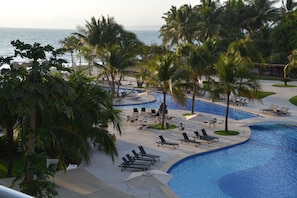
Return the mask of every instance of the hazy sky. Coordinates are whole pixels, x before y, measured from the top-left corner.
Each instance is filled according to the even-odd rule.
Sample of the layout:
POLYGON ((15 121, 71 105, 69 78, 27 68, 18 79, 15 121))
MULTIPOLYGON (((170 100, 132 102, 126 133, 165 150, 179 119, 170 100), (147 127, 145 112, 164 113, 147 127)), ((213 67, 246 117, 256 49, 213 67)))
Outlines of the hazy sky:
POLYGON ((124 26, 125 28, 130 29, 136 26, 142 26, 146 27, 165 24, 162 18, 163 14, 170 10, 172 4, 173 5, 178 7, 184 4, 190 4, 193 6, 199 4, 200 0, 2 0, 1 4, 0 21, 0 27, 13 27, 42 28, 76 29, 78 25, 84 26, 86 19, 88 22, 93 15, 97 19, 102 16, 108 17, 106 16, 114 17, 117 23, 124 26))

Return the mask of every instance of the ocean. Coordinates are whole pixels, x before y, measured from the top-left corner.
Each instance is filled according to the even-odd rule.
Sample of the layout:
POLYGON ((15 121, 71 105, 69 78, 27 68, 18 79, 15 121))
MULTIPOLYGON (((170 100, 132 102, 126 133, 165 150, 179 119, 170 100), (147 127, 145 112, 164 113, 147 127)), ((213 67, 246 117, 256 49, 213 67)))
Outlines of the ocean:
MULTIPOLYGON (((18 28, 0 28, 0 57, 5 57, 14 55, 14 48, 11 44, 11 41, 15 40, 19 40, 28 44, 32 44, 36 42, 42 45, 50 45, 57 49, 62 47, 60 43, 63 39, 70 35, 74 32, 77 32, 77 30, 50 29, 40 29, 18 28)), ((157 30, 156 31, 150 30, 132 30, 134 31, 128 30, 133 32, 137 35, 138 39, 147 45, 156 44, 161 44, 161 39, 159 38, 159 34, 157 30)), ((66 53, 64 58, 69 62, 71 62, 70 55, 66 53)))

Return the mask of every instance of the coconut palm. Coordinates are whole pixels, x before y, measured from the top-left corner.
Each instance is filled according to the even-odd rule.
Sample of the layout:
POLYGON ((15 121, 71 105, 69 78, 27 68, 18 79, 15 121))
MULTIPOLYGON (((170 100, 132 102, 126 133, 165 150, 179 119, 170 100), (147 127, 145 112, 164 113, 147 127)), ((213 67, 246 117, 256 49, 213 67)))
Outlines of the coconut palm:
POLYGON ((194 113, 195 109, 194 110, 195 104, 195 99, 196 95, 203 84, 202 83, 202 76, 207 74, 207 68, 213 64, 215 59, 215 58, 206 46, 205 44, 204 46, 190 45, 189 44, 184 46, 180 49, 181 56, 185 59, 185 63, 186 75, 189 80, 189 82, 185 83, 185 87, 189 87, 191 89, 192 93, 192 103, 191 110, 192 114, 194 113))
POLYGON ((160 32, 160 36, 162 37, 163 43, 164 44, 170 43, 168 44, 171 46, 176 45, 181 42, 193 43, 195 39, 194 34, 197 29, 198 29, 197 24, 198 17, 197 8, 196 6, 192 8, 192 6, 190 5, 185 4, 178 8, 176 6, 172 6, 170 10, 171 11, 166 12, 162 18, 164 19, 166 24, 161 27, 160 32))
POLYGON ((253 73, 248 69, 243 69, 241 59, 237 59, 231 56, 225 55, 221 55, 219 61, 215 66, 217 74, 219 80, 219 84, 213 91, 213 97, 217 96, 220 94, 226 94, 226 102, 225 127, 225 132, 228 133, 228 119, 230 102, 230 98, 231 94, 235 96, 239 96, 243 95, 251 99, 257 98, 257 92, 260 88, 255 78, 253 73), (242 80, 242 76, 245 76, 244 80, 242 80))
POLYGON ((74 53, 75 51, 79 49, 79 47, 81 44, 80 39, 75 36, 69 36, 65 38, 63 38, 65 39, 59 42, 61 43, 63 48, 70 53, 71 57, 72 68, 73 67, 75 66, 74 53))
POLYGON ((219 1, 207 0, 201 0, 201 5, 198 6, 198 16, 199 14, 198 25, 199 29, 197 29, 196 36, 197 37, 198 37, 200 42, 204 42, 205 41, 209 38, 218 36, 221 29, 221 21, 223 11, 223 7, 221 6, 219 1))
POLYGON ((162 112, 161 127, 164 128, 165 115, 166 101, 166 96, 170 93, 175 101, 179 104, 181 105, 185 105, 186 100, 185 95, 182 90, 181 85, 180 79, 180 75, 183 71, 180 68, 176 58, 173 54, 168 54, 170 55, 161 56, 157 59, 154 66, 154 70, 150 72, 151 77, 147 80, 146 84, 147 88, 153 87, 154 88, 158 88, 162 91, 163 97, 163 104, 165 104, 161 107, 163 108, 162 112))
POLYGON ((297 49, 293 50, 289 56, 288 55, 289 62, 284 68, 284 80, 286 86, 287 84, 287 80, 286 80, 288 77, 291 69, 296 68, 297 66, 297 50, 295 50, 297 49))
POLYGON ((247 1, 249 5, 245 8, 244 13, 245 21, 244 19, 244 24, 249 33, 252 39, 256 31, 266 24, 273 25, 275 21, 277 21, 280 15, 280 9, 277 8, 272 5, 274 5, 279 2, 278 1, 278 0, 251 0, 247 1))

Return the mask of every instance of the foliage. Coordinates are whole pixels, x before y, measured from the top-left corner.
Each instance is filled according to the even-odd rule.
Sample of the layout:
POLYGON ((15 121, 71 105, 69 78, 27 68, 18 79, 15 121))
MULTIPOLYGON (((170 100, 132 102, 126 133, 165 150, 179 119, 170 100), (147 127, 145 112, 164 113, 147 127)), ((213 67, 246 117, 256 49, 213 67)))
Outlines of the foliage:
MULTIPOLYGON (((37 198, 53 198, 57 196, 58 194, 56 187, 56 185, 49 179, 54 176, 55 173, 57 168, 56 165, 52 164, 48 167, 45 167, 45 161, 46 157, 44 153, 39 153, 41 154, 35 154, 30 156, 26 155, 25 156, 25 160, 29 160, 32 162, 33 166, 31 167, 34 174, 34 179, 26 182, 21 182, 20 185, 20 189, 24 192, 34 192, 34 196, 37 198), (32 159, 27 159, 30 158, 32 159)), ((18 171, 12 185, 14 186, 16 181, 21 180, 25 180, 26 166, 23 165, 27 162, 22 162, 23 166, 18 171)))
POLYGON ((161 124, 150 124, 146 127, 148 128, 160 130, 165 130, 178 128, 176 127, 178 126, 171 124, 168 123, 165 128, 161 126, 163 125, 161 124))
MULTIPOLYGON (((8 157, 8 147, 9 149, 8 143, 8 139, 7 135, 4 135, 0 137, 0 157, 8 157)), ((12 148, 13 146, 13 154, 15 155, 17 152, 18 143, 15 139, 13 142, 12 148)))

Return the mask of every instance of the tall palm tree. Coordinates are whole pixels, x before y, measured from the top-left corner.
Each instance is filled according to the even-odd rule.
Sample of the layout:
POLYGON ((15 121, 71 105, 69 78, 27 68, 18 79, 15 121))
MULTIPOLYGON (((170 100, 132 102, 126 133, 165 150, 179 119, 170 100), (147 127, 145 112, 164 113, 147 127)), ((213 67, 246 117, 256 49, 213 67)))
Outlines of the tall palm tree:
POLYGON ((124 30, 122 26, 116 23, 114 19, 109 17, 106 18, 102 16, 101 18, 97 20, 92 16, 91 21, 86 22, 85 28, 80 28, 78 33, 75 34, 84 40, 84 42, 94 47, 95 51, 95 55, 99 58, 102 63, 98 65, 103 71, 103 73, 109 81, 110 89, 113 94, 116 92, 115 89, 116 75, 120 73, 125 67, 132 66, 135 62, 139 47, 143 45, 143 43, 139 41, 134 33, 124 30))
POLYGON ((186 75, 189 80, 189 82, 185 83, 185 86, 190 88, 192 91, 192 101, 191 110, 192 114, 194 113, 195 109, 194 110, 195 104, 195 99, 196 95, 201 87, 200 88, 202 81, 201 77, 207 73, 207 68, 213 64, 215 59, 215 58, 206 46, 206 45, 202 46, 192 45, 188 44, 188 45, 183 46, 181 50, 180 49, 182 58, 185 58, 185 62, 186 75))
POLYGON ((230 98, 231 94, 238 96, 243 95, 247 97, 252 99, 257 97, 257 92, 260 88, 254 76, 251 72, 252 71, 247 69, 243 69, 241 59, 237 59, 232 56, 225 55, 221 55, 219 60, 217 64, 215 65, 218 79, 219 79, 219 86, 216 87, 213 92, 213 96, 217 96, 219 94, 226 94, 226 101, 227 107, 226 105, 225 124, 225 132, 228 133, 228 119, 230 102, 230 98), (242 80, 242 76, 245 76, 244 80, 242 80))
POLYGON ((163 43, 163 44, 167 44, 167 43, 171 46, 176 45, 181 42, 183 43, 187 42, 188 43, 193 43, 195 40, 194 34, 198 27, 197 26, 198 15, 196 6, 192 8, 192 6, 190 5, 185 4, 178 8, 176 6, 172 6, 170 10, 171 11, 166 12, 162 18, 164 19, 166 24, 161 27, 160 30, 160 37, 162 37, 163 43))
POLYGON ((280 15, 280 9, 279 9, 273 6, 280 0, 250 0, 248 1, 248 5, 246 8, 244 12, 244 18, 245 16, 244 24, 246 28, 249 32, 251 38, 253 38, 255 32, 259 29, 266 24, 273 25, 275 21, 277 21, 280 15))
POLYGON ((59 42, 61 43, 63 48, 70 53, 71 57, 71 59, 72 67, 76 66, 75 65, 74 55, 75 51, 79 49, 79 47, 81 44, 80 39, 75 36, 69 36, 65 38, 63 38, 65 39, 59 42))
POLYGON ((284 68, 284 79, 285 85, 287 85, 287 81, 286 80, 288 77, 291 69, 296 68, 297 66, 297 50, 295 50, 297 49, 293 50, 289 56, 288 55, 289 62, 284 68))
POLYGON ((223 11, 223 7, 221 6, 220 5, 220 1, 206 0, 201 0, 201 5, 198 6, 198 14, 199 18, 198 21, 198 25, 199 29, 197 31, 196 35, 199 39, 200 42, 203 42, 212 37, 216 37, 218 36, 221 29, 221 24, 220 19, 221 21, 223 11))
POLYGON ((182 71, 180 68, 176 58, 173 54, 168 54, 170 55, 162 56, 158 57, 158 58, 155 63, 155 69, 150 73, 151 77, 147 80, 147 84, 145 85, 149 88, 152 87, 156 88, 157 86, 162 91, 163 95, 163 106, 161 123, 161 127, 164 128, 165 115, 166 101, 166 96, 170 93, 175 101, 179 104, 181 105, 185 105, 186 100, 185 95, 183 92, 180 80, 180 75, 182 71))

